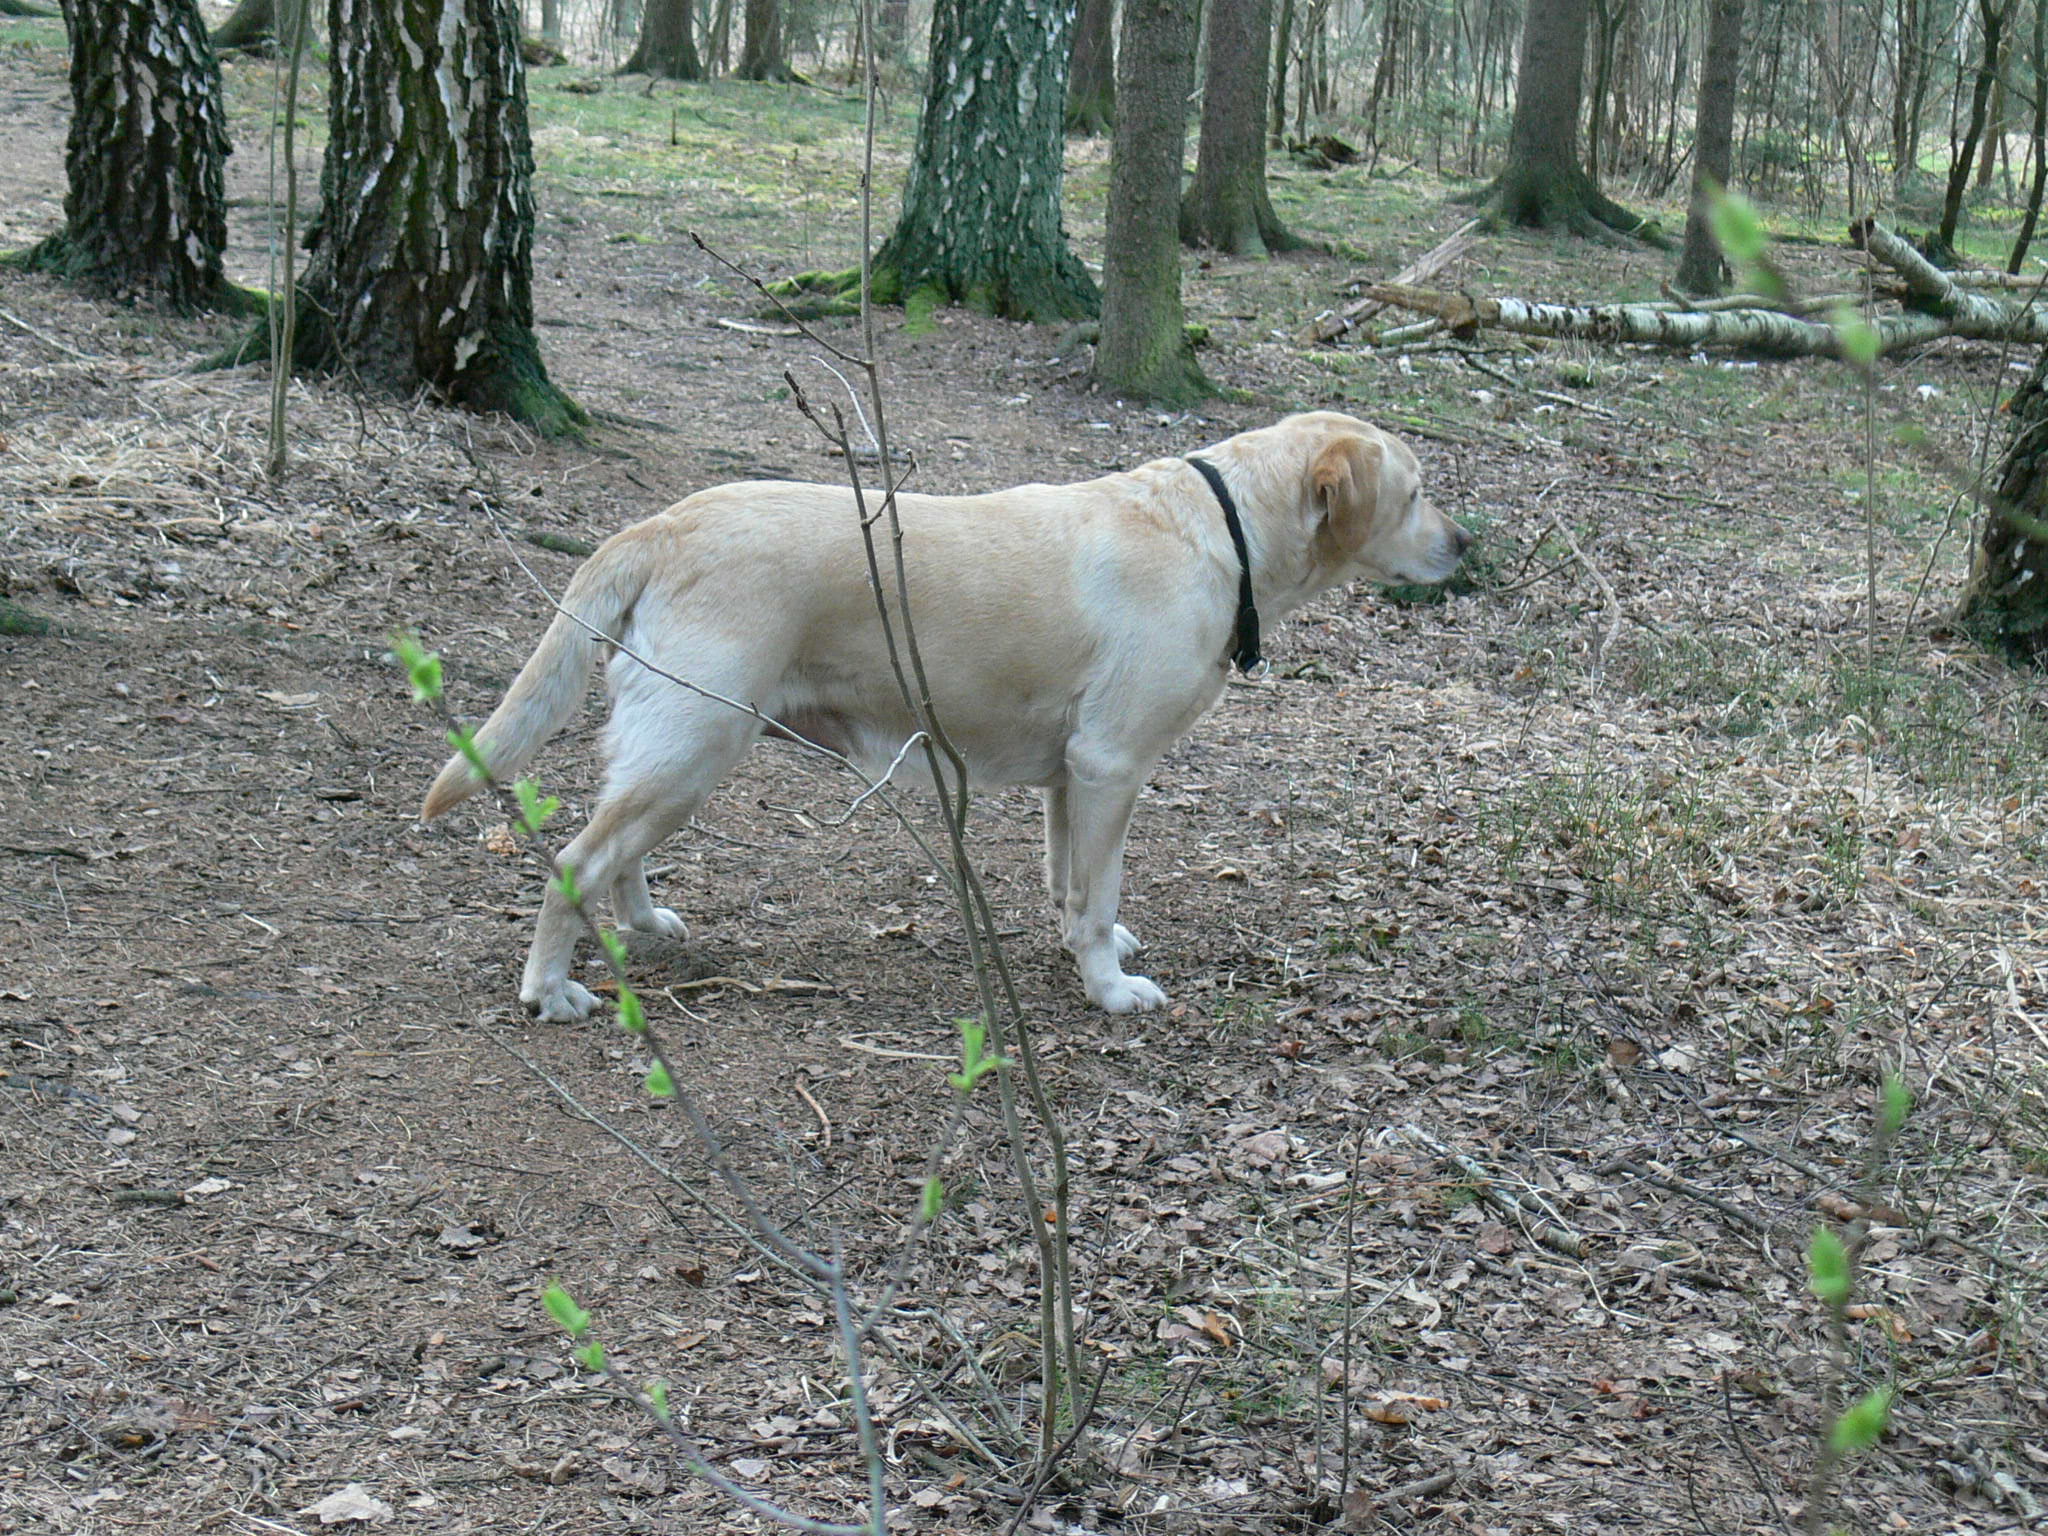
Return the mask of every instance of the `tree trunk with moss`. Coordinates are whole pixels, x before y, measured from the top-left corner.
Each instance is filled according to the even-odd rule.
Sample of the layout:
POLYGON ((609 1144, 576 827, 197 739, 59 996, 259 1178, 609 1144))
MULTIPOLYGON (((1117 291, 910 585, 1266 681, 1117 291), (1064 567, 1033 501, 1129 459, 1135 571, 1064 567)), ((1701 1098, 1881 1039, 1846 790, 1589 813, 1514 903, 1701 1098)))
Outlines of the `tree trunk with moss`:
POLYGON ((1066 121, 1068 132, 1095 137, 1109 132, 1114 123, 1114 81, 1115 61, 1114 36, 1115 0, 1080 0, 1071 44, 1066 99, 1066 121))
POLYGON ((694 0, 647 0, 634 53, 620 68, 619 73, 643 73, 657 78, 694 81, 705 79, 705 71, 697 49, 694 34, 694 0))
POLYGON ((2027 379, 2011 400, 2012 434, 1997 472, 1995 508, 1985 515, 1973 554, 1971 574, 1959 614, 1959 623, 2012 654, 2038 664, 2048 663, 2048 348, 2043 349, 2027 379))
POLYGON ((1040 321, 1091 318, 1100 304, 1094 282, 1069 248, 1061 216, 1066 72, 1073 15, 1070 0, 936 0, 927 89, 914 160, 897 224, 875 258, 876 292, 908 303, 955 302, 1004 318, 1040 321))
MULTIPOLYGON (((1186 100, 1193 80, 1198 0, 1126 0, 1118 52, 1118 117, 1113 142, 1106 228, 1102 316, 1094 372, 1099 385, 1113 393, 1181 404, 1215 391, 1194 361, 1185 331, 1178 233, 1186 130, 1186 100)), ((1263 127, 1263 94, 1260 90, 1254 122, 1263 127)))
POLYGON ((1711 199, 1728 184, 1732 162, 1733 127, 1739 71, 1744 0, 1711 0, 1708 35, 1696 107, 1695 158, 1689 207, 1675 283, 1680 290, 1697 295, 1718 295, 1725 284, 1725 262, 1711 228, 1711 199))
POLYGON ((1266 187, 1266 112, 1272 36, 1272 0, 1212 0, 1209 10, 1200 137, 1195 179, 1181 205, 1181 234, 1184 241, 1247 257, 1298 248, 1303 243, 1286 229, 1272 207, 1266 187))
POLYGON ((1520 44, 1516 105, 1511 121, 1506 165, 1477 199, 1495 215, 1524 226, 1564 229, 1585 236, 1613 229, 1663 246, 1669 242, 1652 224, 1607 199, 1579 163, 1579 128, 1586 49, 1589 0, 1529 0, 1520 44))
POLYGON ((151 293, 178 310, 241 306, 221 267, 226 238, 224 160, 230 151, 218 64, 195 0, 75 0, 65 7, 73 112, 66 148, 66 226, 14 260, 117 296, 151 293))
POLYGON ((547 433, 575 432, 588 420, 581 409, 550 382, 534 335, 531 272, 534 208, 525 79, 512 0, 330 0, 330 133, 322 184, 325 222, 303 287, 298 364, 337 366, 403 391, 424 386, 445 400, 471 409, 503 411, 547 433))
POLYGON ((787 82, 797 78, 789 62, 780 0, 745 0, 743 37, 740 60, 734 77, 745 80, 787 82))

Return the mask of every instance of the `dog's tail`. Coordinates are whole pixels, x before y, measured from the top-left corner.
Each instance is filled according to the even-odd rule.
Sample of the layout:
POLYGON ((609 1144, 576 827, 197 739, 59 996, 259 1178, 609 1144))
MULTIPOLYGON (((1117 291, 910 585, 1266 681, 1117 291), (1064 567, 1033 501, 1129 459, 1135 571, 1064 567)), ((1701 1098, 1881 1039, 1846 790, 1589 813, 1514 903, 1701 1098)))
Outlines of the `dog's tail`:
MULTIPOLYGON (((622 639, 624 626, 646 583, 645 540, 616 535, 594 553, 576 573, 561 601, 560 610, 492 715, 475 733, 474 742, 495 779, 503 783, 517 776, 550 738, 564 726, 581 703, 604 641, 622 639)), ((461 753, 451 757, 428 790, 420 812, 422 820, 433 820, 473 794, 484 782, 461 753)))

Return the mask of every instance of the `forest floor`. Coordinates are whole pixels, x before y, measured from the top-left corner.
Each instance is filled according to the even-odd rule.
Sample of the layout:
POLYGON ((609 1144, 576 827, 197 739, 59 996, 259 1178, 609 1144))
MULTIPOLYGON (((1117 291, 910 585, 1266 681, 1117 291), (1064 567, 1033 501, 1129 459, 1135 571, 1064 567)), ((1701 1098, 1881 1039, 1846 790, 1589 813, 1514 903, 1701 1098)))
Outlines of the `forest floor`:
MULTIPOLYGON (((1464 219, 1443 182, 1398 167, 1319 174, 1275 164, 1281 210, 1343 253, 1187 264, 1187 296, 1231 400, 1170 416, 1097 396, 1057 334, 944 311, 920 334, 882 317, 890 410, 928 491, 1078 477, 1193 448, 1293 409, 1338 405, 1406 431, 1440 503, 1483 533, 1474 590, 1435 602, 1335 593, 1271 636, 1272 676, 1238 685, 1159 769, 1133 821, 1125 903, 1172 1010, 1112 1019, 1087 1009, 1042 898, 1030 794, 981 798, 972 831, 1075 1160, 1073 1260, 1098 1407, 1036 1531, 1780 1531, 1796 1528, 1833 1400, 1894 1387, 1891 1431, 1849 1466, 1838 1522, 1855 1531, 2036 1531, 2048 1499, 2048 717, 2041 690, 1941 625, 1967 567, 1967 510, 1883 428, 1902 409, 1968 459, 2027 358, 1952 342, 1885 365, 1872 463, 1861 390, 1838 370, 1496 339, 1390 357, 1295 339, 1352 276, 1386 276, 1464 219), (1811 1233, 1853 1214, 1883 1075, 1909 1085, 1915 1108, 1870 1188, 1858 1312, 1837 1363, 1805 1267, 1811 1233)), ((709 482, 840 472, 786 398, 785 367, 829 394, 817 347, 763 318, 686 231, 768 276, 855 259, 858 104, 798 87, 658 87, 553 69, 535 78, 540 332, 553 375, 588 405, 630 419, 581 446, 316 380, 292 388, 290 475, 264 478, 265 374, 190 372, 231 322, 175 319, 0 272, 0 591, 65 627, 0 644, 0 1532, 309 1532, 352 1484, 420 1532, 755 1530, 571 1362, 537 1295, 555 1277, 595 1312, 616 1361, 660 1377, 710 1458, 736 1479, 821 1516, 855 1517, 860 1472, 824 1305, 736 1234, 678 1115, 645 1101, 639 1051, 606 1022, 534 1026, 512 1000, 541 874, 482 802, 426 830, 414 810, 446 747, 384 654, 401 628, 442 652, 455 708, 482 713, 529 651, 573 562, 524 536, 597 538, 709 482)), ((879 1284, 949 1100, 942 1075, 974 993, 962 935, 920 854, 844 780, 765 748, 657 862, 655 889, 693 924, 687 944, 639 962, 656 1021, 773 1211, 879 1284)), ((1003 1530, 1036 1373, 1033 1253, 996 1122, 977 1107, 945 1172, 954 1205, 924 1250, 871 1382, 904 1529, 1003 1530)), ((66 90, 58 25, 0 30, 0 248, 60 223, 66 90)), ((1547 299, 1651 295, 1666 265, 1653 251, 1489 237, 1451 281, 1547 299)), ((232 63, 234 276, 265 280, 267 63, 232 63)), ((573 821, 594 785, 594 709, 541 762, 573 821)), ((1072 235, 1099 257, 1105 148, 1082 142, 1071 158, 1072 235)), ((877 184, 899 185, 915 102, 890 111, 877 184)), ((1802 247, 1787 258, 1803 285, 1840 286, 1839 253, 1802 247)))

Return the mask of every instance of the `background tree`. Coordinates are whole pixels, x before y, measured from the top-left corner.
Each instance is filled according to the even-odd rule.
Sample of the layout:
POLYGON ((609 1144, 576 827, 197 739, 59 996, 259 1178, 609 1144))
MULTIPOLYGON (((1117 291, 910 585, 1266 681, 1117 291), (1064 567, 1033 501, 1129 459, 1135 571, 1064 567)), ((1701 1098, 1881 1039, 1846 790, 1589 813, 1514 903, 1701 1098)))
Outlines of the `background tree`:
POLYGON ((741 57, 735 72, 737 78, 756 81, 791 81, 798 78, 788 59, 783 11, 779 0, 745 0, 741 57))
POLYGON ((1978 0, 1980 54, 1975 73, 1969 117, 1963 138, 1952 158, 1939 226, 1930 238, 1929 251, 1938 259, 1953 259, 1955 237, 1976 151, 1985 133, 1993 90, 1999 75, 2006 7, 2011 0, 1978 0))
POLYGON ((344 363, 358 374, 404 390, 424 386, 451 402, 479 410, 501 410, 548 433, 578 430, 588 417, 549 381, 532 328, 533 168, 524 77, 513 0, 330 0, 329 139, 322 182, 324 227, 303 287, 298 364, 344 363))
POLYGON ((281 35, 289 36, 300 12, 309 4, 307 0, 239 0, 229 15, 212 31, 211 40, 216 53, 260 49, 272 43, 281 35))
POLYGON ((1114 122, 1114 25, 1116 0, 1080 0, 1070 51, 1066 105, 1066 123, 1068 132, 1093 136, 1108 132, 1114 122))
POLYGON ((223 277, 222 256, 226 243, 224 160, 230 151, 218 64, 195 0, 74 0, 65 6, 73 111, 66 147, 65 227, 15 258, 19 263, 114 293, 152 292, 174 308, 241 307, 240 298, 223 277))
POLYGON ((1996 506, 1983 518, 1959 617, 1962 623, 2013 654, 2038 663, 2048 662, 2048 349, 2043 350, 2011 403, 2012 432, 1996 477, 1996 506))
POLYGON ((1729 183, 1733 148, 1733 131, 1742 36, 1744 0, 1710 0, 1708 38, 1697 99, 1694 145, 1694 170, 1682 248, 1675 283, 1682 291, 1702 295, 1719 294, 1724 286, 1725 264, 1710 227, 1710 199, 1729 183))
POLYGON ((694 0, 647 0, 635 49, 619 73, 644 73, 659 78, 679 80, 702 80, 706 74, 697 49, 694 33, 694 0))
POLYGON ((1100 300, 1094 282, 1068 245, 1062 221, 1065 74, 1073 13, 1069 0, 936 0, 926 95, 913 162, 898 223, 874 259, 875 293, 884 301, 952 301, 1007 318, 1033 320, 1076 319, 1095 315, 1100 300))
POLYGON ((1565 229, 1588 235, 1603 227, 1652 239, 1655 228, 1604 196, 1579 163, 1579 133, 1589 0, 1529 0, 1521 38, 1515 107, 1510 126, 1506 165, 1481 197, 1491 210, 1517 224, 1565 229))
POLYGON ((2038 225, 2044 193, 2048 188, 2048 0, 2036 0, 2028 59, 2032 88, 2032 106, 2029 145, 2032 173, 2025 210, 2006 263, 2007 272, 2018 275, 2038 225))
POLYGON ((1266 185, 1266 117, 1272 34, 1272 0, 1210 0, 1199 149, 1195 179, 1181 204, 1181 237, 1189 243, 1209 246, 1236 255, 1265 255, 1268 251, 1298 248, 1302 242, 1284 227, 1271 205, 1266 185))
POLYGON ((1286 127, 1289 69, 1294 28, 1295 0, 1279 0, 1275 30, 1270 131, 1269 143, 1272 148, 1283 147, 1286 127))
MULTIPOLYGON (((1106 226, 1102 316, 1094 374, 1105 390, 1180 404, 1215 391, 1194 361, 1185 332, 1178 237, 1187 99, 1194 72, 1198 0, 1125 0, 1118 56, 1118 115, 1113 142, 1106 226)), ((1263 128, 1263 84, 1254 98, 1254 126, 1263 128)))

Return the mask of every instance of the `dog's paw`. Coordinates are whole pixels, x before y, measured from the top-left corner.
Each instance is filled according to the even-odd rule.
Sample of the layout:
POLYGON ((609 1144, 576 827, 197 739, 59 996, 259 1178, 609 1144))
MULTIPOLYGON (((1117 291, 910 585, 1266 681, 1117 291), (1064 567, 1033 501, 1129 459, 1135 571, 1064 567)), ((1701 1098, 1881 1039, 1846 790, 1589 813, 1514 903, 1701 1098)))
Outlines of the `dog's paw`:
POLYGON ((589 990, 577 982, 565 978, 554 986, 530 996, 522 993, 521 1002, 540 1022, 557 1023, 573 1023, 588 1017, 597 1006, 597 999, 589 990))
POLYGON ((1143 947, 1142 941, 1130 930, 1121 924, 1115 924, 1112 935, 1117 957, 1120 962, 1129 958, 1140 951, 1143 947))
POLYGON ((1147 1012, 1159 1009, 1165 1005, 1167 998, 1163 990, 1146 976, 1120 975, 1088 989, 1090 1000, 1105 1011, 1112 1013, 1147 1012))
POLYGON ((630 925, 632 931, 670 939, 682 940, 688 936, 687 923, 672 909, 661 907, 651 907, 647 913, 635 918, 630 925))

